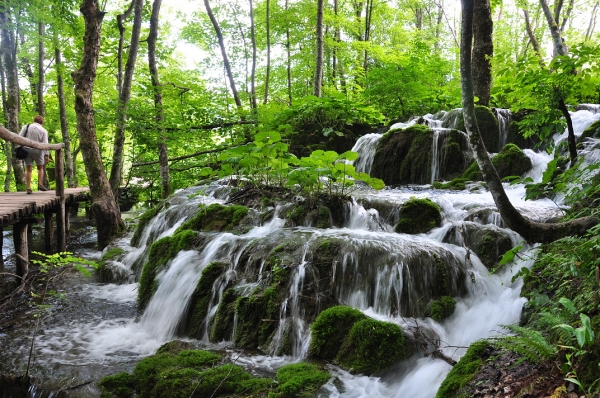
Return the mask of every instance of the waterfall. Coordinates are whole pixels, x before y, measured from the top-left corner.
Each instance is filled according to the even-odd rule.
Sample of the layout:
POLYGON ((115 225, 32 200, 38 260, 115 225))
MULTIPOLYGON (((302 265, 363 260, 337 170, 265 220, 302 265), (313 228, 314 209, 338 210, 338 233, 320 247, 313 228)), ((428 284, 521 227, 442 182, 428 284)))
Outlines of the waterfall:
POLYGON ((496 117, 498 121, 499 127, 499 133, 498 140, 499 144, 498 148, 501 150, 506 144, 508 141, 508 132, 512 114, 511 115, 510 109, 492 108, 496 117))
POLYGON ((354 167, 357 172, 364 172, 370 174, 373 161, 378 144, 383 134, 371 133, 359 138, 351 150, 358 153, 359 157, 354 162, 354 167))
POLYGON ((431 169, 431 179, 430 183, 433 184, 437 180, 439 173, 439 167, 440 163, 438 146, 440 134, 440 130, 436 128, 433 132, 432 152, 431 169))

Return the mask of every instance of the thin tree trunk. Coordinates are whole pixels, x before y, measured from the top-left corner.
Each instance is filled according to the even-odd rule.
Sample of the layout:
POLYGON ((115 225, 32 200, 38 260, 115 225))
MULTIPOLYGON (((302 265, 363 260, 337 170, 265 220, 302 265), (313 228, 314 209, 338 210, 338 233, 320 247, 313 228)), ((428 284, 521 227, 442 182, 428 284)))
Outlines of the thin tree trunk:
POLYGON ((45 116, 44 88, 45 80, 45 70, 44 66, 45 54, 44 40, 45 28, 43 22, 38 22, 38 58, 37 73, 38 77, 37 100, 37 111, 39 115, 45 116))
MULTIPOLYGON (((3 145, 7 161, 6 173, 4 181, 4 192, 10 192, 11 177, 13 172, 12 163, 12 153, 11 149, 12 145, 8 142, 4 142, 3 145)), ((4 65, 2 61, 2 57, 0 55, 0 82, 2 93, 2 104, 3 114, 6 118, 7 115, 6 104, 6 80, 5 76, 4 65)), ((6 125, 6 119, 5 122, 6 125)))
POLYGON ((55 66, 57 77, 57 94, 59 105, 59 112, 62 138, 65 145, 64 149, 65 163, 65 169, 67 177, 68 187, 71 188, 77 187, 78 183, 77 182, 71 148, 71 143, 68 124, 64 87, 64 81, 63 76, 64 70, 64 66, 62 62, 62 55, 59 46, 58 34, 55 28, 54 32, 55 54, 55 66))
POLYGON ((257 54, 257 50, 255 32, 254 13, 252 0, 249 0, 249 6, 250 28, 251 34, 252 56, 251 79, 251 106, 253 110, 257 110, 256 85, 256 70, 257 54))
POLYGON ((493 24, 489 0, 480 0, 475 2, 473 23, 474 46, 472 55, 473 59, 473 79, 475 96, 478 97, 478 105, 489 106, 492 77, 491 64, 491 58, 493 55, 493 24))
POLYGON ((123 21, 129 18, 134 8, 135 0, 132 0, 127 10, 122 14, 117 15, 117 25, 119 32, 119 37, 117 57, 117 90, 120 96, 123 83, 123 55, 124 39, 125 29, 123 21))
POLYGON ((117 106, 117 113, 116 130, 114 139, 113 156, 110 177, 110 184, 113 191, 113 195, 118 198, 122 176, 124 160, 125 130, 127 122, 127 115, 128 105, 131 95, 131 89, 139 45, 139 41, 142 21, 142 16, 144 0, 134 0, 134 18, 130 46, 124 74, 123 83, 119 96, 119 100, 117 106))
MULTIPOLYGON (((366 5, 365 29, 364 40, 367 44, 370 39, 371 28, 371 24, 373 9, 373 0, 367 0, 366 5)), ((365 83, 367 78, 368 68, 368 51, 365 46, 364 54, 363 67, 365 75, 365 83)))
POLYGON ((313 94, 317 97, 322 97, 323 64, 324 50, 323 29, 324 7, 324 0, 317 0, 316 36, 316 59, 313 88, 313 94))
POLYGON ((204 0, 205 7, 214 29, 217 36, 224 64, 232 93, 237 107, 240 111, 242 108, 242 104, 236 87, 234 78, 231 66, 228 59, 225 46, 222 32, 209 4, 209 0, 204 0))
MULTIPOLYGON (((290 31, 289 26, 286 29, 286 47, 287 59, 286 57, 287 64, 286 68, 287 72, 287 81, 288 93, 289 105, 292 106, 293 102, 292 89, 291 66, 291 48, 290 31)), ((288 0, 285 0, 285 11, 288 12, 289 8, 288 0)))
POLYGON ((600 1, 597 1, 594 6, 590 17, 590 20, 588 28, 586 32, 585 39, 586 42, 590 40, 592 36, 593 32, 595 28, 598 9, 600 5, 600 1))
POLYGON ((266 0, 266 37, 267 53, 265 83, 265 87, 263 104, 267 104, 268 100, 269 86, 270 77, 271 61, 271 48, 270 25, 270 0, 266 0))
POLYGON ((574 6, 574 0, 570 0, 567 9, 566 14, 561 24, 561 32, 564 32, 566 27, 566 25, 572 13, 574 6))
POLYGON ((104 170, 96 135, 92 97, 97 67, 100 44, 102 21, 105 13, 98 8, 97 0, 83 0, 80 10, 84 16, 85 24, 84 46, 81 64, 78 70, 72 73, 75 86, 75 108, 77 120, 77 127, 80 138, 80 146, 84 161, 92 198, 92 210, 96 219, 98 235, 98 246, 100 250, 108 245, 112 239, 122 233, 125 227, 117 204, 104 170))
MULTIPOLYGON (((6 98, 4 105, 7 128, 11 131, 19 132, 19 122, 18 118, 20 98, 19 93, 18 75, 16 59, 16 46, 15 33, 12 26, 12 22, 6 13, 6 10, 2 9, 0 13, 1 39, 1 48, 2 52, 4 69, 6 76, 6 98)), ((14 173, 15 181, 18 190, 24 191, 26 187, 25 180, 25 175, 21 161, 11 155, 12 168, 14 173)))
POLYGON ((541 53, 539 43, 536 38, 533 30, 531 26, 528 10, 527 9, 523 9, 523 11, 525 19, 526 31, 529 38, 529 40, 533 47, 537 55, 542 59, 543 59, 543 57, 541 53))
POLYGON ((159 14, 162 0, 154 0, 152 8, 152 14, 150 22, 150 30, 148 38, 148 54, 149 70, 154 93, 155 117, 158 141, 157 139, 158 148, 162 194, 163 199, 167 198, 171 193, 168 157, 168 151, 164 126, 164 112, 162 100, 162 91, 159 80, 158 73, 158 69, 156 63, 156 44, 158 33, 159 14))
POLYGON ((504 190, 502 183, 485 147, 477 123, 475 114, 472 72, 472 63, 473 17, 474 0, 461 0, 462 10, 462 21, 460 63, 463 114, 466 128, 475 159, 483 175, 498 210, 503 219, 509 227, 521 235, 526 240, 530 242, 550 242, 563 237, 573 235, 582 235, 591 227, 598 224, 600 220, 596 217, 587 217, 562 223, 538 223, 527 219, 513 207, 504 190))

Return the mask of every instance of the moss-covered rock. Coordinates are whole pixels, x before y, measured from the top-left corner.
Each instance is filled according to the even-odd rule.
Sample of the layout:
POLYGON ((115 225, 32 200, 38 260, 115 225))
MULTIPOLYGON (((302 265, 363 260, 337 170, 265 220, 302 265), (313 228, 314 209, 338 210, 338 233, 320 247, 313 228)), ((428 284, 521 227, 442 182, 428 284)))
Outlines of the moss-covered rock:
POLYGON ((587 138, 599 138, 600 136, 600 120, 598 120, 592 124, 586 129, 583 132, 579 138, 579 142, 580 142, 587 138))
POLYGON ((135 391, 135 378, 130 374, 126 372, 123 372, 107 376, 101 379, 98 384, 102 392, 102 397, 127 398, 132 397, 135 391))
POLYGON ((358 373, 371 374, 383 369, 387 368, 399 360, 408 356, 409 352, 406 341, 405 335, 400 326, 392 323, 379 321, 368 318, 355 322, 341 347, 335 360, 335 362, 346 369, 350 369, 358 373))
MULTIPOLYGON (((491 109, 480 105, 475 105, 475 111, 478 127, 486 148, 488 152, 494 153, 499 151, 499 126, 498 121, 491 109)), ((456 128, 462 131, 466 131, 464 124, 464 118, 460 115, 456 128)))
POLYGON ((156 354, 163 354, 163 353, 175 355, 179 354, 181 351, 188 350, 192 349, 192 345, 190 342, 179 340, 173 340, 162 345, 156 352, 156 354))
POLYGON ((417 234, 427 232, 436 227, 441 226, 441 212, 439 206, 434 202, 427 198, 415 198, 413 197, 404 203, 401 208, 399 221, 393 230, 398 233, 417 234))
POLYGON ((431 318, 437 321, 440 321, 448 317, 454 313, 456 302, 452 297, 448 296, 444 296, 439 299, 432 302, 430 306, 430 314, 431 318))
POLYGON ((328 372, 316 365, 302 362, 300 363, 286 365, 280 368, 277 372, 276 377, 278 384, 277 391, 268 396, 271 398, 303 397, 313 397, 318 389, 329 380, 331 376, 328 372))
POLYGON ((225 272, 227 265, 220 262, 212 262, 203 269, 195 289, 190 300, 188 315, 185 317, 186 321, 183 328, 188 336, 198 339, 203 339, 205 330, 209 326, 205 322, 211 298, 213 293, 212 288, 216 280, 225 272))
POLYGON ((248 213, 248 207, 236 205, 226 206, 216 203, 207 206, 201 205, 197 214, 182 224, 177 230, 180 231, 189 229, 197 231, 208 231, 223 232, 227 231, 237 233, 242 233, 247 232, 250 227, 249 225, 242 225, 248 213))
POLYGON ((145 242, 140 242, 143 232, 146 227, 150 222, 165 206, 165 202, 161 202, 161 204, 149 209, 140 216, 136 230, 130 242, 131 246, 138 247, 142 243, 147 243, 145 242))
POLYGON ((198 242, 198 236, 197 232, 189 230, 183 230, 171 236, 162 238, 154 242, 150 247, 148 259, 142 270, 139 282, 138 295, 138 305, 140 309, 145 308, 157 288, 156 277, 158 271, 177 255, 182 250, 188 250, 196 246, 198 242))
POLYGON ((345 338, 347 337, 354 324, 358 321, 367 318, 362 312, 354 308, 347 306, 336 306, 322 311, 316 319, 311 325, 311 340, 309 350, 309 355, 319 357, 327 360, 331 360, 335 359, 345 338))
POLYGON ((484 354, 492 347, 487 340, 480 340, 470 345, 469 349, 456 365, 455 364, 442 383, 436 395, 436 398, 452 398, 460 396, 458 393, 474 376, 479 370, 488 356, 484 354))
POLYGON ((233 334, 234 323, 236 304, 236 302, 239 296, 233 288, 227 288, 224 292, 220 301, 219 304, 210 333, 210 340, 214 342, 218 342, 226 340, 230 340, 233 334))
POLYGON ((469 181, 469 179, 460 177, 452 180, 448 182, 439 182, 437 181, 432 184, 432 187, 436 189, 459 190, 464 190, 466 189, 466 185, 469 181))
POLYGON ((425 184, 431 182, 431 157, 433 141, 433 133, 427 126, 419 125, 414 125, 405 129, 388 131, 380 140, 372 165, 371 176, 382 179, 388 185, 413 184, 425 184))
POLYGON ((103 254, 101 259, 98 263, 98 267, 96 270, 96 274, 102 283, 112 283, 121 282, 129 275, 124 275, 124 273, 117 270, 111 267, 111 263, 119 259, 125 252, 122 248, 117 247, 113 247, 108 250, 103 254))
POLYGON ((497 155, 492 158, 492 161, 501 179, 508 176, 520 176, 532 169, 532 164, 531 160, 520 148, 513 144, 507 144, 497 155))

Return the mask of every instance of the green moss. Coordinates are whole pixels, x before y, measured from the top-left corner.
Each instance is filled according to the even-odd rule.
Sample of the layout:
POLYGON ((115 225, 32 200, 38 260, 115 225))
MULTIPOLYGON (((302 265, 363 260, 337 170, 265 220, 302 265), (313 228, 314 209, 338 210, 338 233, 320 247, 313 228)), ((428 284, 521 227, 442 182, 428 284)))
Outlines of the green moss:
POLYGON ((411 198, 402 205, 400 212, 400 219, 398 223, 395 227, 395 232, 402 233, 415 234, 427 232, 441 224, 441 214, 439 206, 434 202, 427 198, 415 198, 411 198))
POLYGON ((409 351, 406 346, 406 339, 401 327, 396 324, 380 321, 373 319, 367 318, 354 323, 337 356, 334 361, 345 368, 360 373, 371 374, 383 369, 387 368, 399 360, 407 357, 409 351))
POLYGON ((239 226, 248 213, 248 207, 236 205, 226 206, 216 203, 207 206, 201 205, 198 212, 195 216, 185 222, 179 227, 177 231, 189 229, 197 231, 211 231, 222 232, 226 231, 235 232, 244 232, 248 229, 239 226))
POLYGON ((419 184, 429 183, 431 179, 431 158, 433 133, 427 126, 419 125, 414 125, 407 128, 391 132, 379 142, 372 166, 371 176, 382 179, 388 185, 395 185, 412 183, 419 184))
POLYGON ((497 155, 492 158, 492 161, 501 179, 508 176, 521 176, 532 168, 532 164, 530 159, 520 148, 513 144, 507 144, 497 155))
POLYGON ((305 397, 314 397, 317 390, 331 378, 330 374, 322 369, 317 365, 305 363, 297 363, 284 366, 277 371, 276 378, 278 382, 278 386, 274 394, 269 395, 270 398, 305 397))
POLYGON ((596 138, 600 137, 600 120, 598 120, 591 125, 585 130, 583 132, 580 138, 579 139, 580 142, 587 138, 596 138))
POLYGON ((178 353, 177 360, 177 366, 183 368, 190 368, 198 370, 204 369, 208 367, 212 367, 216 364, 221 360, 221 356, 217 354, 208 351, 196 350, 183 350, 178 353))
POLYGON ((117 374, 107 376, 101 379, 98 384, 102 392, 103 396, 118 398, 129 398, 133 396, 135 389, 135 380, 133 376, 125 371, 117 374))
POLYGON ((164 344, 157 350, 156 354, 163 354, 163 353, 175 355, 184 350, 188 350, 192 348, 191 343, 184 341, 178 340, 174 340, 164 344))
POLYGON ((150 247, 148 259, 142 270, 139 282, 138 295, 138 305, 140 309, 145 308, 152 296, 156 290, 157 286, 155 278, 159 270, 163 267, 171 260, 176 257, 181 250, 187 250, 193 248, 197 243, 198 235, 195 231, 183 230, 172 236, 162 238, 154 242, 150 247))
POLYGON ((262 296, 255 295, 251 295, 247 297, 239 297, 236 302, 236 312, 238 319, 234 342, 237 347, 249 349, 255 349, 259 348, 259 344, 260 328, 265 310, 265 303, 262 296))
POLYGON ((354 308, 347 306, 336 306, 322 311, 316 319, 311 325, 311 340, 309 350, 309 355, 319 357, 328 360, 332 360, 336 357, 341 346, 344 340, 353 326, 356 322, 367 318, 362 312, 354 308))
POLYGON ((514 246, 509 235, 500 231, 493 229, 485 229, 482 234, 476 234, 472 247, 471 247, 486 267, 491 270, 496 268, 502 256, 514 246))
POLYGON ((233 288, 225 289, 219 304, 210 333, 210 340, 214 342, 218 342, 230 339, 233 334, 233 326, 234 322, 236 301, 239 296, 233 288))
POLYGON ((321 228, 322 229, 331 227, 331 212, 328 207, 324 206, 320 206, 317 210, 317 222, 316 224, 317 228, 321 228))
POLYGON ((460 177, 452 180, 448 182, 443 183, 441 182, 437 182, 437 181, 432 184, 432 187, 436 189, 458 190, 462 190, 466 189, 466 184, 469 180, 465 178, 460 177))
POLYGON ((136 230, 130 242, 131 246, 137 247, 141 243, 140 240, 144 229, 148 225, 152 218, 154 218, 165 206, 165 202, 162 203, 150 209, 149 209, 140 216, 136 230))
POLYGON ((448 296, 442 296, 439 300, 435 300, 431 303, 430 310, 431 318, 437 321, 440 321, 452 315, 455 309, 456 302, 452 297, 448 296))
POLYGON ((471 164, 465 171, 460 178, 469 181, 481 181, 483 178, 483 176, 477 162, 473 161, 471 164))
POLYGON ((158 381, 162 372, 175 367, 177 363, 177 356, 165 353, 161 354, 155 355, 142 359, 135 367, 133 371, 133 375, 136 381, 137 390, 140 394, 141 397, 148 397, 153 387, 158 381))
POLYGON ((99 277, 101 282, 110 283, 115 282, 113 274, 109 269, 107 269, 108 262, 116 260, 125 252, 122 248, 114 247, 116 248, 112 248, 105 253, 103 255, 101 259, 98 263, 98 268, 96 269, 96 273, 99 277))
POLYGON ((205 326, 204 322, 206 318, 208 309, 212 295, 212 288, 215 282, 226 270, 226 264, 218 262, 212 262, 205 267, 202 272, 190 301, 191 312, 189 316, 189 326, 187 329, 188 336, 202 340, 205 326))
POLYGON ((295 204, 292 208, 287 210, 286 213, 286 218, 290 220, 295 224, 293 225, 304 225, 305 220, 307 213, 304 205, 300 204, 295 204))
POLYGON ((484 362, 484 354, 490 345, 488 341, 484 340, 480 340, 470 345, 469 349, 456 365, 451 370, 442 383, 436 395, 436 398, 451 398, 456 397, 459 390, 465 386, 474 376, 480 369, 484 362))

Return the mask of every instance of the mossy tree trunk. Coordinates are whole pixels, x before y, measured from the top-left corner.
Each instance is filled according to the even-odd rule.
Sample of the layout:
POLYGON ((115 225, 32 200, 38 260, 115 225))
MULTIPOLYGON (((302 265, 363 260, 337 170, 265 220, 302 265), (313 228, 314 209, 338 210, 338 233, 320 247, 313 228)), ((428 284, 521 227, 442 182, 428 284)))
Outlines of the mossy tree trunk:
POLYGON ((475 3, 474 10, 473 26, 474 44, 472 56, 473 68, 472 72, 473 74, 474 94, 478 99, 478 105, 489 106, 492 77, 492 71, 491 58, 493 55, 493 24, 491 12, 491 8, 489 0, 480 0, 475 3))
POLYGON ((105 12, 100 10, 96 0, 83 0, 80 9, 84 17, 85 23, 84 46, 83 55, 79 69, 72 74, 75 84, 75 108, 81 149, 92 196, 92 210, 96 219, 99 249, 106 247, 114 237, 118 236, 123 231, 125 226, 120 213, 119 208, 111 189, 103 166, 97 139, 93 109, 92 97, 97 67, 100 44, 102 22, 105 12))
POLYGON ((475 114, 471 58, 473 35, 473 20, 474 0, 461 0, 462 10, 462 21, 460 57, 460 65, 462 96, 462 102, 465 125, 474 154, 476 160, 491 193, 497 208, 507 225, 530 242, 550 242, 571 235, 582 235, 591 227, 598 224, 600 220, 596 217, 586 217, 562 223, 549 224, 534 222, 526 218, 514 208, 505 192, 497 172, 491 161, 479 131, 475 114))
POLYGON ((317 0, 316 34, 316 58, 314 80, 313 95, 317 97, 321 97, 322 93, 323 72, 324 54, 323 20, 324 18, 324 0, 317 0))

